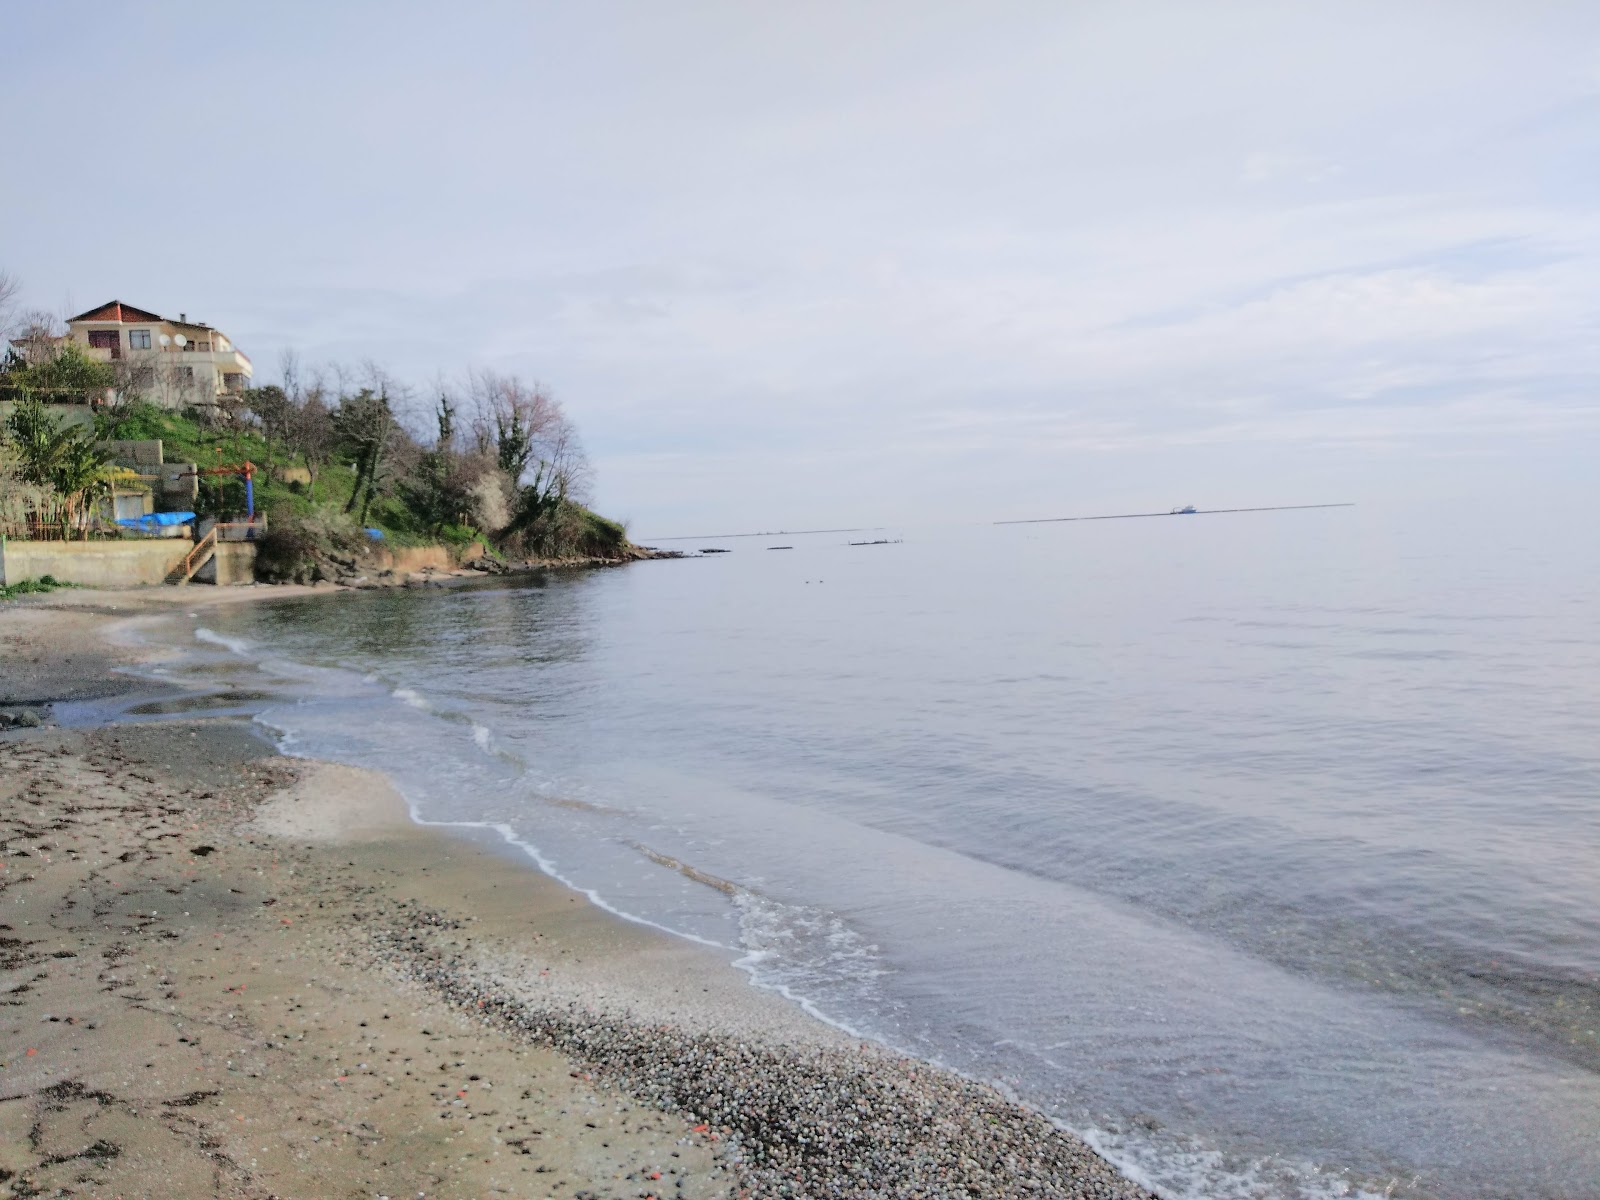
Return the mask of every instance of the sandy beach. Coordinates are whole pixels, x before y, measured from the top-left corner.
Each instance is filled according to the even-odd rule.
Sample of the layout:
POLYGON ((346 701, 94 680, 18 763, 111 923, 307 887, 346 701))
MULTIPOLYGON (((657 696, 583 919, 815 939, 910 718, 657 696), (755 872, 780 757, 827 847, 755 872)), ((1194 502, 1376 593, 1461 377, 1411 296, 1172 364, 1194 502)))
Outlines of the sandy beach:
POLYGON ((197 604, 242 602, 288 589, 74 594, 0 609, 0 709, 34 713, 44 724, 0 733, 0 993, 0 1194, 153 1197, 750 1197, 1145 1196, 1075 1138, 994 1090, 840 1034, 765 991, 709 951, 598 909, 492 839, 417 825, 383 775, 279 756, 246 720, 181 718, 84 730, 51 727, 50 704, 142 687, 117 669, 137 653, 106 634, 119 621, 197 604))

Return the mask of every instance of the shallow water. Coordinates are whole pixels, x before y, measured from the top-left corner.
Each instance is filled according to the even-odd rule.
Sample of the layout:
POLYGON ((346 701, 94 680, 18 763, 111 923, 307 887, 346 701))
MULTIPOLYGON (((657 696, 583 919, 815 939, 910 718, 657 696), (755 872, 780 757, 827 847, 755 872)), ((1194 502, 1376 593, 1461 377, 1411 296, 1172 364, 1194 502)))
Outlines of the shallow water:
POLYGON ((192 622, 190 678, 215 688, 218 657, 249 667, 248 696, 269 676, 282 699, 260 713, 292 750, 390 769, 423 816, 507 823, 554 872, 615 908, 730 948, 754 976, 846 1027, 1008 1086, 1090 1138, 1125 1169, 1173 1196, 1600 1196, 1600 642, 1594 605, 1600 552, 1589 534, 1463 514, 1377 514, 1354 510, 872 534, 905 541, 852 548, 860 533, 709 541, 734 553, 455 591, 407 591, 214 609, 192 622))

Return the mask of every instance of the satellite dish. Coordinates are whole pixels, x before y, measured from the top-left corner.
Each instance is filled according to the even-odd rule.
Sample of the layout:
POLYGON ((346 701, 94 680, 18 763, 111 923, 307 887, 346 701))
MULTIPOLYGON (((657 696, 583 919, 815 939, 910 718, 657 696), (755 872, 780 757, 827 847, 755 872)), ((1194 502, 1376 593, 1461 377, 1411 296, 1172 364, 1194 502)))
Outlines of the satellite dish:
POLYGON ((159 335, 158 341, 161 346, 164 347, 168 346, 172 340, 170 336, 164 333, 159 335))
POLYGON ((187 344, 187 340, 185 336, 181 334, 176 334, 173 339, 176 345, 182 348, 187 344))

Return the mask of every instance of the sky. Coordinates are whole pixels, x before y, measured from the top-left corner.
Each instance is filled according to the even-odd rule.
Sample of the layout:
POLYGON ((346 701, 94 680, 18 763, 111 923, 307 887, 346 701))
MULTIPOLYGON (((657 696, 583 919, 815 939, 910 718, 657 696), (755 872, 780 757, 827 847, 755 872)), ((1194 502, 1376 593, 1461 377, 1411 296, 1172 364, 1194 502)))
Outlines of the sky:
POLYGON ((1568 504, 1600 497, 1600 4, 1525 1, 1153 3, 706 0, 558 3, 122 4, 105 20, 53 3, 6 0, 0 81, 8 144, 0 168, 0 268, 21 278, 25 303, 67 315, 112 298, 218 325, 254 360, 257 383, 276 381, 285 347, 307 364, 376 360, 421 393, 474 367, 519 373, 550 386, 577 423, 596 468, 595 504, 642 536, 1321 501, 1427 506, 1506 492, 1568 504))

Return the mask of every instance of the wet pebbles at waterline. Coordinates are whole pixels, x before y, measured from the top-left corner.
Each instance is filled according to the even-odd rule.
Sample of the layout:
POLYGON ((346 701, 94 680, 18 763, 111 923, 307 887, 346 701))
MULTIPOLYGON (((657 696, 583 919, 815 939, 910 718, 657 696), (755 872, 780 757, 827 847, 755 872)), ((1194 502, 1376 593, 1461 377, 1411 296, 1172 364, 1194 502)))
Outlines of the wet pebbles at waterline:
POLYGON ((672 1024, 654 1024, 573 1002, 533 1003, 512 984, 459 953, 441 951, 429 930, 451 930, 457 923, 416 905, 400 905, 403 921, 374 923, 370 944, 385 969, 444 996, 491 1022, 564 1053, 608 1083, 645 1102, 695 1118, 697 1134, 725 1143, 724 1157, 752 1196, 907 1200, 964 1197, 1053 1197, 1101 1200, 1150 1200, 1150 1193, 1125 1179, 1074 1135, 1059 1130, 1040 1114, 983 1085, 873 1045, 846 1047, 792 1045, 748 1035, 693 1032, 672 1024))

